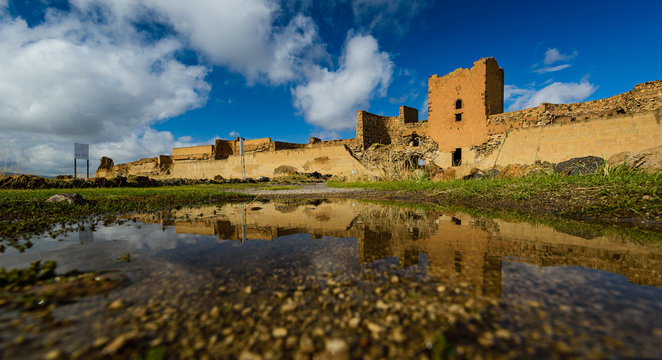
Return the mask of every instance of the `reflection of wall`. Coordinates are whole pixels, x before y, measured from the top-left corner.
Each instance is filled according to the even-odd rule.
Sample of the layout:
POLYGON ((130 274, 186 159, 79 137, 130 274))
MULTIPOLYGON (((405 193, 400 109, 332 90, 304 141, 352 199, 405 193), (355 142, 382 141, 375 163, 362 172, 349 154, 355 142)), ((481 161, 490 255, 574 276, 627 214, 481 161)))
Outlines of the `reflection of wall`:
MULTIPOLYGON (((177 233, 212 234, 222 239, 241 240, 245 229, 246 238, 272 240, 278 237, 298 233, 309 233, 314 239, 326 236, 356 238, 359 263, 368 263, 388 257, 399 257, 401 266, 405 267, 417 264, 419 253, 427 253, 429 274, 442 278, 455 278, 469 283, 486 296, 499 297, 501 289, 501 258, 506 256, 543 266, 571 264, 622 274, 634 283, 662 286, 662 251, 624 243, 604 237, 586 238, 561 232, 546 226, 512 222, 496 219, 473 218, 463 214, 444 214, 400 207, 384 206, 349 200, 339 202, 321 201, 305 203, 277 203, 255 204, 243 207, 239 204, 195 209, 190 215, 201 215, 199 220, 178 220, 174 222, 177 233)), ((184 218, 185 210, 174 213, 177 218, 184 218)))

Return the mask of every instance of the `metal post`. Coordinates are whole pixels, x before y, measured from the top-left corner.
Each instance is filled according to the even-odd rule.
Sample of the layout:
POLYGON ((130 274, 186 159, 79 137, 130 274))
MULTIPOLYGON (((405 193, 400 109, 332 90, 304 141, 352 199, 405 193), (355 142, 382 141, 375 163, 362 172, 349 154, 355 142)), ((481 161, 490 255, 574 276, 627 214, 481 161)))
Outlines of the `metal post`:
POLYGON ((74 178, 78 177, 77 176, 77 160, 75 156, 74 161, 74 178))
POLYGON ((245 165, 244 146, 244 139, 242 138, 240 138, 240 156, 241 156, 240 160, 241 172, 241 177, 243 181, 245 178, 245 165))
POLYGON ((89 179, 89 157, 86 161, 87 173, 87 175, 86 179, 89 179))

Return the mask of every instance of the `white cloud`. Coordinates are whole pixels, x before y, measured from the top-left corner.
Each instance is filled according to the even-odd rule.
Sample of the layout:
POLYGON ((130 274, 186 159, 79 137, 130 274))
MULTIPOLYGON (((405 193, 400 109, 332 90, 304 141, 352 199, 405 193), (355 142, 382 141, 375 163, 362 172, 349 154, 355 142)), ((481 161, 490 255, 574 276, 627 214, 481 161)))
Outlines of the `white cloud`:
POLYGON ((510 103, 506 110, 513 111, 537 106, 544 102, 558 104, 563 104, 582 101, 594 93, 598 86, 589 83, 587 79, 583 79, 578 83, 569 83, 555 82, 550 84, 539 90, 533 89, 525 89, 519 88, 513 85, 505 85, 504 92, 505 101, 510 103))
POLYGON ((373 95, 377 89, 379 96, 385 96, 393 71, 393 65, 387 53, 379 51, 377 41, 371 36, 356 35, 347 40, 338 71, 330 71, 325 68, 317 67, 316 72, 308 83, 297 86, 292 90, 295 100, 295 105, 305 116, 307 122, 325 129, 335 131, 350 129, 355 126, 355 112, 360 105, 364 105, 373 95))
POLYGON ((274 1, 262 0, 189 1, 173 0, 143 0, 144 5, 153 9, 164 16, 168 23, 172 25, 178 34, 188 39, 192 47, 208 57, 213 63, 225 66, 234 71, 240 72, 250 78, 257 78, 259 74, 269 68, 270 61, 272 57, 272 25, 278 6, 274 1))
POLYGON ((126 33, 116 34, 110 29, 99 28, 71 16, 52 18, 43 24, 31 29, 22 19, 3 19, 0 27, 0 72, 0 131, 17 130, 64 136, 83 136, 91 140, 105 140, 119 136, 128 131, 177 115, 204 104, 210 87, 204 80, 208 69, 202 66, 186 66, 173 59, 173 52, 180 47, 176 40, 165 39, 152 45, 141 45, 138 39, 126 38, 126 33))
POLYGON ((568 55, 563 54, 558 51, 558 49, 554 48, 548 48, 545 54, 544 63, 546 65, 550 65, 556 62, 563 61, 567 61, 577 56, 577 51, 574 51, 572 54, 568 55))
POLYGON ((554 72, 558 71, 563 70, 571 66, 570 64, 563 64, 561 65, 556 66, 548 67, 550 66, 543 67, 539 69, 533 70, 534 72, 543 74, 544 73, 554 72))
POLYGON ((270 66, 267 71, 270 81, 275 84, 279 84, 288 81, 304 79, 317 59, 329 57, 323 45, 319 44, 317 29, 312 19, 302 15, 298 15, 293 18, 285 29, 281 32, 275 35, 275 40, 273 58, 270 62, 270 66))
POLYGON ((240 135, 240 133, 236 131, 232 131, 228 133, 228 136, 231 138, 239 137, 240 135))

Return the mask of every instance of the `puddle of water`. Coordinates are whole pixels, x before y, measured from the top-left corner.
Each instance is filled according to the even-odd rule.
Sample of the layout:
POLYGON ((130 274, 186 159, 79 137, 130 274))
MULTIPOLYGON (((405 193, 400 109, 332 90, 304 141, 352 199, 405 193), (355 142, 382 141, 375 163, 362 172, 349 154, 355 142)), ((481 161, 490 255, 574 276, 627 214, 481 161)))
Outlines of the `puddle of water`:
POLYGON ((52 310, 58 324, 45 323, 0 309, 0 349, 10 357, 39 358, 56 349, 69 356, 125 356, 165 350, 176 357, 232 357, 258 355, 266 358, 324 356, 411 358, 442 355, 449 351, 460 357, 501 354, 516 357, 654 357, 660 354, 657 345, 662 337, 662 249, 659 244, 644 245, 613 237, 563 233, 547 226, 355 201, 351 200, 284 203, 237 204, 178 210, 162 218, 141 215, 121 224, 82 226, 79 231, 52 239, 45 237, 32 239, 33 247, 21 254, 10 248, 0 256, 0 267, 22 267, 35 260, 57 260, 59 270, 120 270, 132 280, 124 287, 103 296, 90 296, 52 310), (107 310, 107 305, 120 298, 124 304, 120 310, 107 310), (124 253, 131 253, 131 263, 116 260, 124 253))

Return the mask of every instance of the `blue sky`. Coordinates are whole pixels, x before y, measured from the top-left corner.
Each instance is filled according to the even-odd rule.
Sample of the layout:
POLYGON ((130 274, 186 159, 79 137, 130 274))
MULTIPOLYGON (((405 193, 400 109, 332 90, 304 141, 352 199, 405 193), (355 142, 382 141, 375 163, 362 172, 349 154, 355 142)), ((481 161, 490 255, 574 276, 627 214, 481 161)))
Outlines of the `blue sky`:
POLYGON ((566 103, 603 98, 631 90, 636 83, 662 79, 662 1, 553 1, 479 1, 377 0, 302 1, 297 0, 0 0, 0 170, 48 175, 72 173, 73 142, 89 143, 93 171, 104 154, 119 163, 171 152, 171 147, 211 143, 216 138, 271 138, 284 141, 306 142, 311 135, 327 139, 354 137, 355 111, 361 109, 384 115, 396 115, 400 104, 418 108, 422 119, 426 118, 427 77, 432 74, 444 75, 460 67, 469 67, 480 57, 495 57, 505 72, 506 110, 514 110, 534 106, 541 102, 566 103))

